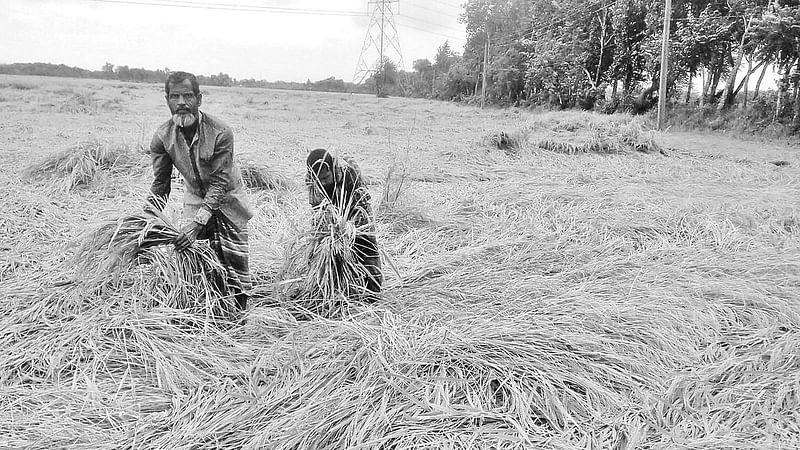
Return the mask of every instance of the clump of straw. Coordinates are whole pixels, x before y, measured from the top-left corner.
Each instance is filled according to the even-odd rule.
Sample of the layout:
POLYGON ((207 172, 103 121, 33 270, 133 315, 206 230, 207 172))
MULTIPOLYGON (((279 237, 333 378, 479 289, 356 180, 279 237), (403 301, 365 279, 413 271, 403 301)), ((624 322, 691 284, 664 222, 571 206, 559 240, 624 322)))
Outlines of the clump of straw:
POLYGON ((509 156, 516 156, 518 152, 522 149, 523 145, 528 139, 528 133, 524 131, 520 130, 512 133, 508 133, 504 131, 497 131, 490 134, 484 138, 489 145, 505 152, 509 156))
POLYGON ((99 101, 95 99, 92 93, 88 92, 84 92, 80 93, 75 93, 63 102, 58 108, 60 112, 78 114, 96 114, 99 110, 99 101))
POLYGON ((222 306, 226 308, 231 305, 221 305, 219 300, 228 297, 229 291, 226 281, 226 271, 210 247, 198 242, 184 251, 175 251, 172 244, 180 232, 163 214, 155 211, 143 211, 103 222, 83 240, 75 252, 77 275, 96 289, 111 288, 133 284, 157 304, 177 308, 194 310, 220 315, 222 306))
POLYGON ((301 275, 302 282, 290 296, 289 300, 294 308, 304 310, 326 316, 338 315, 347 307, 351 299, 356 299, 365 292, 366 279, 369 275, 365 268, 357 261, 355 240, 358 233, 368 233, 367 226, 358 227, 351 221, 347 220, 346 208, 340 208, 327 201, 313 212, 311 228, 299 236, 291 245, 283 270, 284 279, 288 274, 301 275))
POLYGON ((635 152, 646 153, 664 153, 663 147, 657 142, 653 133, 644 130, 643 126, 636 122, 624 124, 613 122, 600 122, 598 123, 589 123, 586 129, 589 135, 582 138, 575 136, 570 136, 566 138, 547 138, 541 140, 535 145, 539 148, 553 152, 571 155, 585 153, 610 154, 635 152))
POLYGON ((253 190, 287 190, 294 187, 294 183, 284 175, 275 172, 262 165, 257 164, 252 161, 240 161, 239 166, 243 182, 246 187, 253 190))
MULTIPOLYGON (((369 206, 369 193, 355 163, 344 158, 336 162, 350 167, 336 167, 346 178, 339 180, 343 188, 337 190, 333 199, 324 194, 324 200, 312 211, 311 228, 300 234, 290 245, 281 275, 282 279, 299 278, 303 280, 300 286, 295 285, 292 292, 283 292, 291 304, 286 306, 328 316, 339 315, 347 308, 351 299, 357 299, 367 293, 365 287, 370 273, 358 260, 356 236, 375 233, 369 206), (349 181, 349 175, 358 178, 349 181)), ((399 195, 401 187, 399 185, 395 194, 399 195)))
POLYGON ((66 189, 71 190, 77 187, 88 185, 102 172, 115 173, 129 173, 141 164, 142 156, 129 149, 127 145, 113 145, 107 142, 95 141, 92 142, 83 142, 33 164, 24 169, 24 175, 32 179, 39 180, 54 177, 64 177, 64 185, 66 189))

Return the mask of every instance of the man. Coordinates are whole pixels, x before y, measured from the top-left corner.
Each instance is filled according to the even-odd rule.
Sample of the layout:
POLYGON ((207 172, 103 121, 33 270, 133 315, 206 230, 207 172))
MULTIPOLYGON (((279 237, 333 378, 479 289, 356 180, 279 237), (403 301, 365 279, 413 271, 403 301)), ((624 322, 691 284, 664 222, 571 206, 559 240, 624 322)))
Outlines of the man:
POLYGON ((309 195, 309 202, 313 209, 321 208, 328 202, 347 213, 347 220, 353 223, 358 231, 355 237, 354 249, 357 262, 366 269, 365 286, 367 299, 374 300, 374 294, 380 292, 383 279, 374 224, 369 192, 365 185, 358 167, 353 160, 346 158, 336 158, 324 149, 315 149, 307 156, 307 168, 306 183, 309 195))
POLYGON ((173 166, 178 169, 184 180, 184 220, 189 219, 174 242, 175 248, 182 251, 192 246, 196 239, 207 239, 227 272, 227 279, 223 291, 234 295, 239 310, 246 310, 247 292, 251 287, 247 225, 253 214, 242 183, 239 168, 234 162, 234 138, 230 127, 211 115, 201 112, 202 97, 196 77, 187 72, 172 72, 165 82, 165 96, 172 118, 159 127, 153 137, 150 147, 154 177, 148 202, 160 211, 166 205, 171 189, 171 177, 173 166))

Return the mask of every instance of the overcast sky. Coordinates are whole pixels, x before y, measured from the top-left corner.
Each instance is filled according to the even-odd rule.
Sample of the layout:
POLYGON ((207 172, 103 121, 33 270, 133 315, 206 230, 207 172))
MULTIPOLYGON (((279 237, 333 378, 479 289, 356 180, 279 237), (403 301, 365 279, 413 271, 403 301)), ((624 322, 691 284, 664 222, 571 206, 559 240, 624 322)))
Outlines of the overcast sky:
MULTIPOLYGON (((224 72, 236 78, 294 81, 318 80, 332 76, 352 81, 369 23, 367 0, 0 0, 0 63, 27 62, 46 62, 99 70, 106 63, 151 69, 167 68, 209 75, 224 72), (322 15, 321 10, 362 15, 322 15), (250 7, 252 11, 213 9, 250 7), (276 9, 294 9, 295 14, 279 13, 276 9), (181 4, 187 7, 163 6, 168 3, 181 4)), ((405 68, 410 70, 414 60, 424 58, 433 59, 437 47, 449 39, 452 48, 460 53, 464 42, 464 26, 458 22, 460 0, 402 0, 393 7, 400 13, 395 19, 405 68)), ((369 55, 372 62, 378 59, 376 50, 369 55)))

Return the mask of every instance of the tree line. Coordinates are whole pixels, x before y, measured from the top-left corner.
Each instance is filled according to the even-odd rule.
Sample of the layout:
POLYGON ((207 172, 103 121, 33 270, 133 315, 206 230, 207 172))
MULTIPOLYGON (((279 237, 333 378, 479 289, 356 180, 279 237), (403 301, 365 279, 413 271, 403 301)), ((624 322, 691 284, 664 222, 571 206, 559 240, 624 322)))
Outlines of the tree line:
MULTIPOLYGON (((223 73, 198 77, 203 85, 256 87, 343 92, 380 92, 390 95, 473 102, 484 99, 491 104, 593 109, 605 112, 626 111, 640 114, 654 106, 661 69, 660 54, 665 0, 466 0, 460 19, 466 26, 466 44, 460 54, 444 41, 432 59, 415 60, 411 71, 400 70, 392 61, 383 61, 364 83, 357 85, 333 77, 315 82, 270 82, 252 79, 237 80, 223 73)), ((800 130, 800 0, 673 0, 669 39, 668 100, 720 113, 748 99, 769 119, 786 122, 800 130), (777 91, 764 95, 760 86, 770 67, 778 73, 777 91), (756 79, 754 92, 747 92, 752 79, 756 79), (699 79, 699 92, 692 92, 699 79)), ((0 65, 0 73, 115 79, 123 81, 163 82, 170 69, 149 70, 106 64, 99 72, 59 65, 35 63, 0 65)))
MULTIPOLYGON (((643 112, 655 105, 660 69, 660 56, 665 0, 560 0, 466 0, 461 18, 467 29, 467 41, 461 55, 454 54, 447 43, 440 47, 432 63, 426 59, 414 61, 413 72, 395 74, 393 94, 456 100, 475 101, 484 90, 482 72, 486 69, 486 101, 501 105, 547 105, 558 108, 598 109, 607 112, 622 111, 643 112)), ((778 91, 768 100, 774 119, 785 119, 800 128, 800 0, 673 0, 669 38, 668 97, 673 102, 688 102, 721 111, 731 107, 755 79, 755 86, 747 98, 759 97, 762 81, 769 67, 778 72, 778 91), (692 86, 702 79, 700 92, 692 92, 692 86)))
MULTIPOLYGON (((101 79, 147 83, 164 83, 170 71, 169 68, 152 70, 141 68, 131 68, 127 65, 117 66, 110 63, 104 64, 101 70, 91 70, 59 64, 41 63, 14 63, 12 64, 0 64, 0 74, 45 76, 79 78, 101 79)), ((221 72, 215 75, 196 75, 201 86, 233 86, 335 92, 372 92, 369 85, 358 85, 331 77, 314 82, 308 80, 304 83, 279 81, 273 82, 252 79, 243 79, 239 80, 221 72)))

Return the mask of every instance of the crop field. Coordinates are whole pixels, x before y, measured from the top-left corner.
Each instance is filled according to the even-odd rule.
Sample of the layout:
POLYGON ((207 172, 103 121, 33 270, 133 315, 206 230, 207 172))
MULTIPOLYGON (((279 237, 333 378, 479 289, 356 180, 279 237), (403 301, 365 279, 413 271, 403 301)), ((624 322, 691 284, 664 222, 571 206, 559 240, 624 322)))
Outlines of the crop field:
MULTIPOLYGON (((194 309, 171 304, 160 296, 177 287, 142 268, 98 286, 106 274, 78 272, 75 249, 102 221, 141 211, 152 177, 146 150, 155 128, 169 117, 162 86, 111 81, 0 76, 0 395, 0 448, 295 449, 800 449, 800 149, 795 145, 738 136, 671 131, 654 134, 647 119, 568 112, 484 109, 442 102, 357 95, 204 87, 203 110, 233 126, 237 159, 264 167, 274 181, 250 192, 258 213, 250 223, 251 269, 257 283, 243 323, 216 323, 194 309), (384 293, 375 305, 355 305, 331 317, 297 314, 285 300, 291 243, 308 228, 311 214, 303 184, 306 152, 320 146, 356 159, 369 182, 386 280, 384 293), (75 166, 65 155, 76 148, 96 156, 75 166)), ((166 212, 177 222, 182 206, 178 181, 166 212)))

